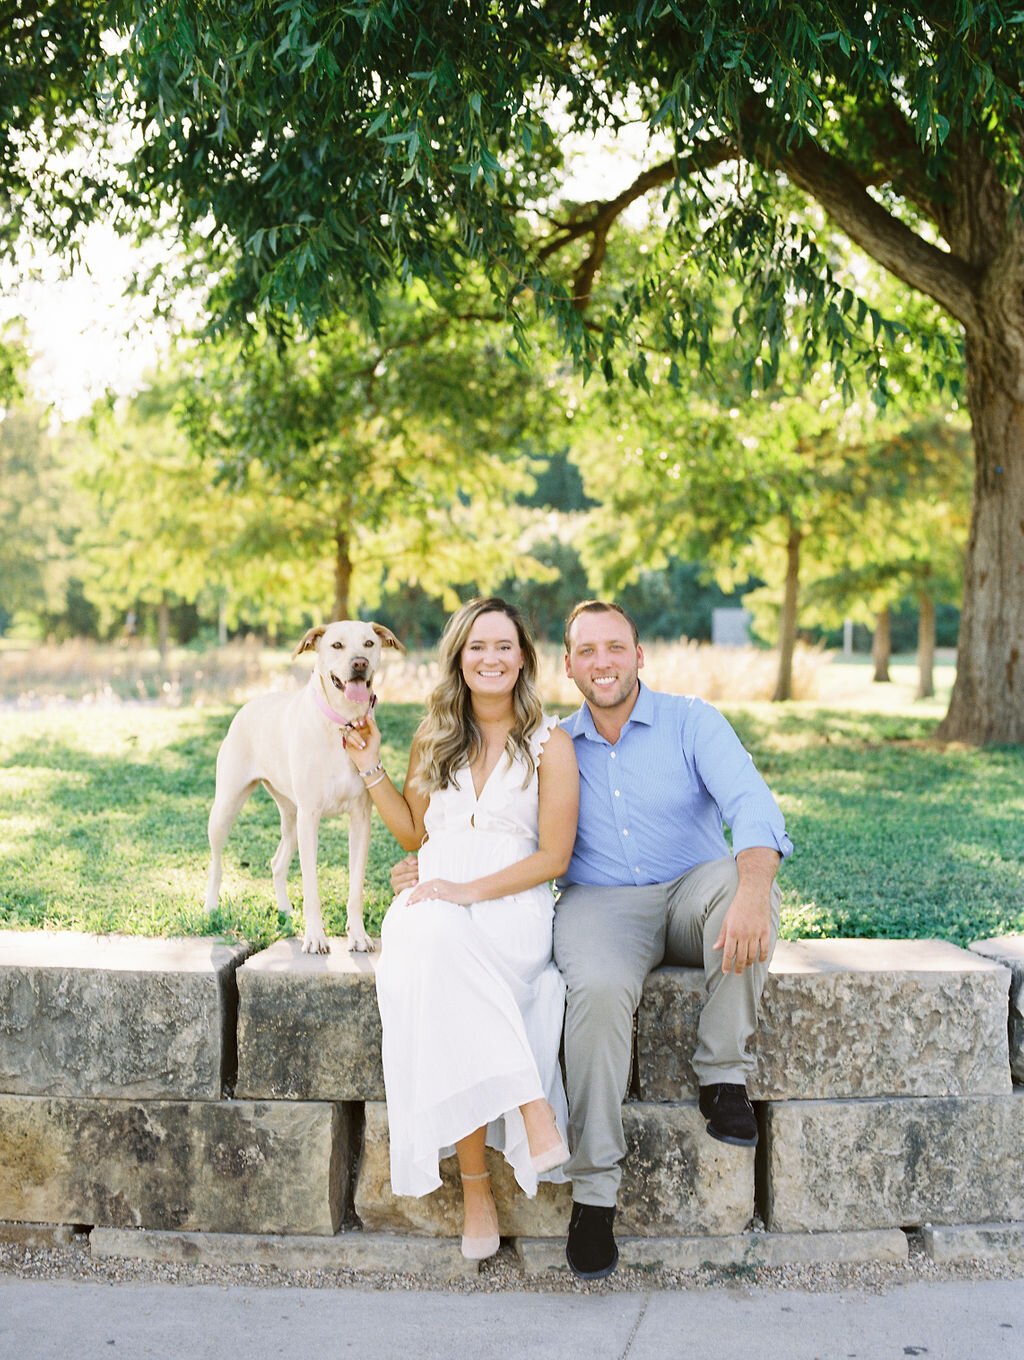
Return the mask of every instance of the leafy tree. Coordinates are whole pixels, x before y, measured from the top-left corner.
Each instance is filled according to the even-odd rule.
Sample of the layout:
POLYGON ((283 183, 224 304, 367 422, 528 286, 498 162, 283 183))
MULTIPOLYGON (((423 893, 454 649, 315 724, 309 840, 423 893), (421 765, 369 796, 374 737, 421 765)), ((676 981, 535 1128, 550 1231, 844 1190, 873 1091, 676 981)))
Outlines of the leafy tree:
MULTIPOLYGON (((90 499, 93 511, 74 546, 81 566, 86 596, 99 611, 104 630, 129 611, 145 606, 157 613, 161 651, 169 644, 170 610, 175 603, 203 601, 211 617, 222 603, 237 620, 241 564, 237 545, 253 524, 265 524, 266 515, 257 499, 232 496, 216 487, 178 428, 175 410, 181 389, 172 375, 162 375, 130 402, 112 410, 99 410, 91 426, 81 425, 74 467, 75 479, 90 499)), ((250 604, 261 599, 255 551, 245 555, 244 589, 250 604)))
POLYGON ((805 597, 811 619, 827 627, 847 617, 864 622, 876 619, 872 650, 876 680, 888 680, 892 611, 903 599, 914 598, 918 612, 919 698, 934 694, 936 604, 958 601, 962 587, 963 557, 967 539, 971 489, 969 437, 963 421, 948 414, 940 419, 921 418, 897 429, 890 428, 864 448, 865 490, 857 505, 856 529, 832 556, 831 570, 815 582, 805 597))
POLYGON ((514 505, 515 495, 533 487, 521 446, 529 435, 540 447, 550 398, 546 387, 509 364, 484 327, 457 327, 434 308, 411 304, 399 308, 387 343, 372 344, 359 324, 341 316, 312 337, 284 344, 229 342, 199 351, 187 405, 189 435, 223 485, 245 488, 263 481, 307 510, 305 526, 281 551, 294 559, 333 564, 333 591, 321 604, 334 617, 349 617, 357 600, 370 605, 395 584, 415 585, 455 606, 454 585, 474 581, 486 589, 511 571, 526 575, 546 574, 518 541, 530 515, 514 505))
POLYGON ((20 610, 38 614, 60 606, 67 577, 67 543, 62 540, 61 529, 66 526, 67 487, 57 444, 47 432, 44 412, 24 403, 8 408, 0 417, 0 608, 9 616, 20 610))
POLYGON ((107 57, 103 33, 117 18, 116 8, 106 0, 15 0, 0 7, 0 223, 0 259, 9 255, 26 234, 46 242, 75 245, 82 227, 111 206, 113 187, 106 173, 82 151, 85 146, 93 153, 105 135, 107 104, 97 76, 107 57))
POLYGON ((619 589, 649 566, 663 567, 673 552, 694 555, 726 590, 734 591, 756 577, 762 584, 744 595, 763 636, 778 637, 780 657, 775 699, 789 699, 798 623, 832 626, 847 616, 866 620, 913 588, 954 599, 959 589, 965 510, 969 500, 962 430, 941 420, 905 428, 893 406, 884 416, 856 404, 844 407, 823 376, 811 385, 753 400, 695 383, 678 393, 660 368, 648 374, 653 398, 621 387, 590 403, 578 452, 587 489, 599 502, 584 541, 587 566, 605 586, 619 589))
POLYGON ((788 338, 792 298, 803 305, 795 337, 810 364, 829 357, 839 387, 862 362, 884 395, 886 356, 902 337, 898 326, 871 311, 790 209, 796 190, 814 201, 868 254, 962 327, 977 467, 957 681, 942 735, 974 741, 1024 741, 1024 575, 1017 570, 1024 491, 1024 449, 1015 433, 1024 417, 1024 218, 1020 212, 1024 38, 1016 5, 943 0, 921 10, 884 2, 858 7, 817 0, 794 6, 735 0, 525 5, 362 0, 312 6, 300 0, 250 0, 245 4, 136 0, 131 43, 119 60, 140 130, 137 176, 158 195, 170 190, 186 223, 214 222, 207 241, 231 248, 229 290, 236 313, 261 305, 314 319, 359 296, 372 300, 397 277, 452 283, 467 269, 484 269, 499 304, 521 325, 524 296, 556 315, 576 359, 587 367, 624 349, 633 377, 644 381, 645 353, 656 346, 709 361, 716 300, 724 278, 739 286, 747 373, 762 388, 771 381, 788 338), (588 204, 557 203, 566 133, 588 138, 628 122, 650 130, 645 168, 620 192, 588 204), (603 291, 601 277, 625 209, 654 196, 662 243, 627 288, 603 291))

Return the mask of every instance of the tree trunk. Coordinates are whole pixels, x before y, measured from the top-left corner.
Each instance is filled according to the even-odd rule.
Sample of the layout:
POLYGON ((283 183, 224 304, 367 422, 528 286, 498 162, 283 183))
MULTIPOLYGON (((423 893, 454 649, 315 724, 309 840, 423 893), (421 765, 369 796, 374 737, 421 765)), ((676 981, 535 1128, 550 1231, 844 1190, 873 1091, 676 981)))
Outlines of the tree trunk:
POLYGON ((878 613, 872 643, 872 658, 874 665, 873 682, 890 682, 889 664, 891 656, 891 619, 890 610, 887 605, 878 613))
MULTIPOLYGON (((1007 345, 994 346, 967 339, 968 402, 971 411, 975 449, 974 502, 965 571, 956 678, 948 712, 938 731, 939 739, 978 743, 1024 743, 1024 353, 1007 345)), ((1021 335, 1024 339, 1024 320, 1021 316, 1021 335)))
POLYGON ((169 646, 170 623, 168 598, 165 592, 158 605, 158 646, 161 665, 165 666, 168 658, 169 646))
POLYGON ((349 618, 352 568, 350 542, 347 534, 342 530, 338 530, 335 537, 335 567, 334 572, 335 590, 333 612, 333 620, 344 620, 349 618))
POLYGON ((930 596, 922 592, 919 597, 918 656, 919 677, 916 697, 920 699, 934 697, 935 625, 935 604, 930 596))
POLYGON ((943 200, 940 224, 953 251, 973 269, 975 280, 975 309, 964 319, 967 404, 971 414, 975 452, 974 500, 965 571, 956 678, 948 712, 937 733, 941 739, 977 743, 1024 743, 1024 228, 1016 204, 978 148, 968 143, 953 163, 949 191, 943 200))
POLYGON ((787 542, 787 569, 784 598, 780 626, 780 648, 778 676, 773 702, 792 700, 792 676, 797 627, 801 533, 800 528, 791 521, 789 536, 787 542))

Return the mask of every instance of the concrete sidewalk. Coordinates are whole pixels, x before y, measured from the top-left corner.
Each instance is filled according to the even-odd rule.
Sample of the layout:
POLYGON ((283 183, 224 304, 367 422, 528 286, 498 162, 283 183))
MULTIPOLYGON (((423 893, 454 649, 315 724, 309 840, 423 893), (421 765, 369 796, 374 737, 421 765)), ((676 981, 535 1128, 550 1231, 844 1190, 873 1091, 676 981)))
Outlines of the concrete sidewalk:
POLYGON ((4 1360, 162 1360, 349 1360, 431 1360, 465 1356, 478 1360, 569 1360, 657 1360, 690 1355, 708 1360, 901 1360, 905 1356, 927 1356, 929 1360, 1006 1360, 1024 1353, 1024 1280, 915 1283, 875 1295, 847 1290, 832 1294, 738 1288, 577 1296, 536 1293, 473 1294, 89 1283, 26 1280, 0 1277, 0 1357, 4 1360))

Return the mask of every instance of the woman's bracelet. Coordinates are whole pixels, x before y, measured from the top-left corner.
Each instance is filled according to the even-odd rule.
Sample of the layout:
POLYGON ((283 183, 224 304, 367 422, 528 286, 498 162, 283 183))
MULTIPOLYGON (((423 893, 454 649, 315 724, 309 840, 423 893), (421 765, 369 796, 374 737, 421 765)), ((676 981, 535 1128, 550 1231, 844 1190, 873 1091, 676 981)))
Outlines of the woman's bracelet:
POLYGON ((369 790, 385 780, 387 777, 386 772, 381 771, 374 780, 368 783, 364 783, 364 789, 369 790))
POLYGON ((382 760, 378 760, 376 765, 366 770, 358 771, 361 779, 365 780, 373 776, 384 772, 384 768, 382 760))

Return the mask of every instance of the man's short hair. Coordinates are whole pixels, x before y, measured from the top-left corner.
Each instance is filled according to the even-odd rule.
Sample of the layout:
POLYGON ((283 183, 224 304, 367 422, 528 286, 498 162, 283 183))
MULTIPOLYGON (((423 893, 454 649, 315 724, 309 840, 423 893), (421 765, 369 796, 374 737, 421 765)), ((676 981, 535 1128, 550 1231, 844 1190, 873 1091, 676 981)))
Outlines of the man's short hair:
POLYGON ((577 617, 584 613, 591 613, 612 612, 621 616, 628 624, 632 633, 634 645, 639 645, 639 634, 636 624, 629 614, 617 603, 595 599, 579 602, 571 611, 566 621, 564 633, 564 646, 567 654, 571 652, 570 639, 571 628, 577 617))

